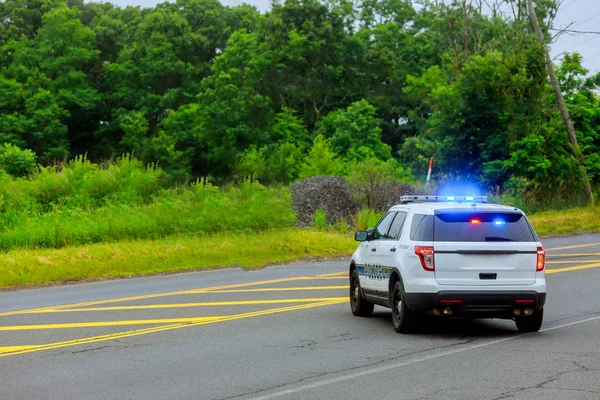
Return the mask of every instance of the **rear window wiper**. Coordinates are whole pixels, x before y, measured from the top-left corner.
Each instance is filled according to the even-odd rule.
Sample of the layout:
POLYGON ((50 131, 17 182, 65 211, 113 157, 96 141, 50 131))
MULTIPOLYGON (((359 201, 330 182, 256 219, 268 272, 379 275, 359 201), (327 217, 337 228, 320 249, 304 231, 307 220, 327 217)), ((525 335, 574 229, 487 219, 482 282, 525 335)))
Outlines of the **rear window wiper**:
POLYGON ((512 239, 503 237, 491 236, 486 236, 485 239, 485 241, 504 241, 508 242, 515 241, 512 239))

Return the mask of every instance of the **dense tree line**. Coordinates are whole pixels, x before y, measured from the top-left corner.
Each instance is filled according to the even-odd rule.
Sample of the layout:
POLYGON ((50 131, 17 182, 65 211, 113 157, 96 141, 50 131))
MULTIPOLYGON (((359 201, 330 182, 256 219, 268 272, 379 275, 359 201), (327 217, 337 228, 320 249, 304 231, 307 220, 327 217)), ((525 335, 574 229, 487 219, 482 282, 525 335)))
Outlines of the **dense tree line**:
MULTIPOLYGON (((0 4, 0 142, 32 150, 41 164, 49 164, 82 154, 99 161, 127 153, 160 166, 173 176, 210 176, 220 181, 251 174, 268 183, 288 182, 315 174, 349 174, 362 162, 379 163, 397 176, 424 175, 430 155, 435 157, 437 178, 476 180, 492 190, 506 189, 539 194, 578 187, 575 161, 546 77, 543 52, 532 31, 523 0, 457 0, 449 3, 432 0, 288 0, 263 15, 251 6, 225 7, 216 0, 176 0, 145 9, 69 0, 6 0, 0 4)), ((600 108, 597 92, 600 75, 589 77, 578 54, 567 54, 557 70, 594 185, 600 181, 600 108)), ((558 10, 555 0, 537 0, 537 11, 547 31, 558 10)))

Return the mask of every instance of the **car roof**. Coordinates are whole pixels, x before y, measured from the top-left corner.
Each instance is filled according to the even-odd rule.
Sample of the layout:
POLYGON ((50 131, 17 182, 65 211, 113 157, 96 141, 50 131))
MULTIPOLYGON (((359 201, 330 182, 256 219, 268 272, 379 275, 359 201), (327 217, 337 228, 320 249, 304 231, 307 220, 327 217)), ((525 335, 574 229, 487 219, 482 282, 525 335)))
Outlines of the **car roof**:
POLYGON ((407 209, 427 214, 433 214, 435 211, 444 209, 456 211, 462 210, 483 211, 509 211, 522 213, 522 211, 514 207, 510 206, 485 203, 474 203, 470 202, 466 203, 448 202, 413 202, 415 203, 397 204, 390 208, 390 211, 401 209, 407 209))

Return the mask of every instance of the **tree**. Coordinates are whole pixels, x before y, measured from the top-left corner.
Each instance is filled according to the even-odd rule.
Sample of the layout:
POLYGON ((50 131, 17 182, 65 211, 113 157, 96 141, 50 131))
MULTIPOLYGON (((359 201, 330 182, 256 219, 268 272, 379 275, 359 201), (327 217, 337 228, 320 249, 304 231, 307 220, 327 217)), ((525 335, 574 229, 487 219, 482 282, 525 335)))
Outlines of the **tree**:
POLYGON ((344 158, 361 160, 372 156, 381 160, 388 160, 391 156, 391 150, 389 146, 381 141, 381 130, 379 126, 379 121, 375 115, 375 108, 364 100, 351 104, 346 110, 337 110, 329 114, 318 123, 316 132, 329 138, 333 150, 344 158))
POLYGON ((15 177, 25 176, 30 174, 33 172, 36 165, 36 156, 30 149, 22 149, 9 143, 4 143, 0 148, 0 168, 15 177))
POLYGON ((323 175, 342 176, 345 174, 346 166, 344 162, 338 158, 337 154, 331 150, 329 143, 326 138, 321 135, 317 135, 314 139, 313 145, 304 161, 300 167, 299 178, 302 179, 313 176, 323 175))

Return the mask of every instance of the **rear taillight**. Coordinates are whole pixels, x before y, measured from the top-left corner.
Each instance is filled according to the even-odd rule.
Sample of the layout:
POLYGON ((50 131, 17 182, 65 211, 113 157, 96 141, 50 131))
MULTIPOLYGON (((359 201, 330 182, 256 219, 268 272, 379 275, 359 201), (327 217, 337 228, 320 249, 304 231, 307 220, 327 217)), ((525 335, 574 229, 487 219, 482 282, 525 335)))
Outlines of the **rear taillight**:
POLYGON ((427 271, 435 271, 434 258, 434 248, 432 247, 419 246, 415 246, 415 254, 419 256, 423 269, 427 271))
POLYGON ((538 247, 537 250, 537 261, 536 270, 539 271, 543 271, 545 267, 545 252, 543 247, 538 247))

